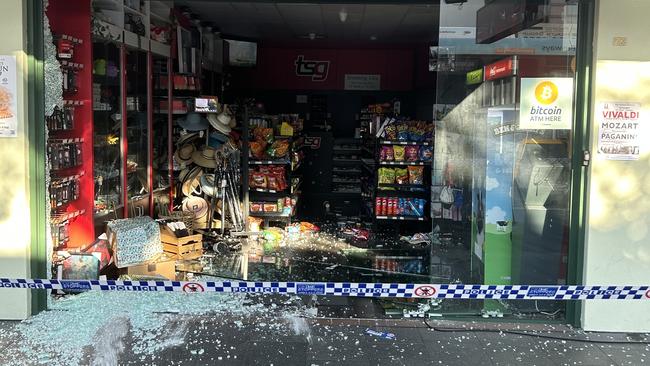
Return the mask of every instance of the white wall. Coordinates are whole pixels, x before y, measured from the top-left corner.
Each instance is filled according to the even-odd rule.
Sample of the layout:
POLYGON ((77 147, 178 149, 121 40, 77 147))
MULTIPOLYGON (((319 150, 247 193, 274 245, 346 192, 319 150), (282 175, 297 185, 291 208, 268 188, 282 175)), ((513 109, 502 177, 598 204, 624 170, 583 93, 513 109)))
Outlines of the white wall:
MULTIPOLYGON (((650 56, 650 42, 647 14, 650 14, 650 1, 634 0, 600 0, 596 16, 595 57, 594 111, 600 102, 611 101, 633 101, 642 103, 641 122, 647 126, 641 149, 641 158, 637 161, 619 161, 607 160, 595 153, 597 149, 598 128, 595 113, 591 115, 594 126, 591 137, 594 158, 590 168, 589 200, 585 262, 585 284, 590 285, 650 285, 650 132, 650 56), (617 47, 614 43, 614 37, 625 37, 628 45, 617 47)), ((609 331, 650 332, 650 299, 646 301, 630 301, 594 300, 583 302, 583 327, 587 330, 609 331)))
MULTIPOLYGON (((25 22, 23 8, 26 2, 19 0, 1 0, 0 5, 0 34, 4 35, 0 40, 0 55, 15 55, 17 59, 18 124, 18 138, 0 138, 0 277, 8 277, 29 278, 30 215, 29 211, 28 152, 26 93, 25 87, 26 83, 26 58, 23 52, 26 43, 24 26, 25 22)), ((31 298, 28 290, 12 289, 8 290, 0 289, 0 319, 23 319, 29 316, 31 311, 31 298)))

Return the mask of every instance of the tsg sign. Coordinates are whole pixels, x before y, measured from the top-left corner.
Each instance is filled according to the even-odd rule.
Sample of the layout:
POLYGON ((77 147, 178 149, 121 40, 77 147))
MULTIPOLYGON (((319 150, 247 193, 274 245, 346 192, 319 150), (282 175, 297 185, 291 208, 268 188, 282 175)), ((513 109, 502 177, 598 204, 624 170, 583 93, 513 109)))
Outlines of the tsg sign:
POLYGON ((325 81, 328 76, 330 64, 330 61, 305 60, 304 55, 299 55, 295 61, 295 71, 297 76, 302 77, 310 77, 314 81, 325 81))

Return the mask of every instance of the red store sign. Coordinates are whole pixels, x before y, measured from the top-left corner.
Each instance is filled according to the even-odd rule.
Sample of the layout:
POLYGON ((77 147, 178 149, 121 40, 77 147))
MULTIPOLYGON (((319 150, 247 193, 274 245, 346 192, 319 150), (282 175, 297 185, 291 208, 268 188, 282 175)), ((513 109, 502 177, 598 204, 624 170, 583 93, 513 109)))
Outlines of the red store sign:
POLYGON ((494 80, 506 77, 516 75, 516 58, 509 58, 507 59, 501 60, 491 64, 485 66, 484 71, 484 76, 485 80, 494 80))

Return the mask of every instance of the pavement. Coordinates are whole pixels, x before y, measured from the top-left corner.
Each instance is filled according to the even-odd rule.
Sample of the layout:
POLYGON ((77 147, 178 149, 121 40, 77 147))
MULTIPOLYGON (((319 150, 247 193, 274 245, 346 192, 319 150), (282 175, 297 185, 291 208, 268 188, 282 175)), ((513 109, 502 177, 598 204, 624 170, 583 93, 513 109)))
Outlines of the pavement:
POLYGON ((317 310, 296 297, 276 296, 220 296, 173 294, 86 293, 69 298, 25 322, 0 322, 0 365, 283 365, 562 365, 650 365, 650 334, 591 333, 577 330, 562 324, 552 324, 473 320, 459 321, 425 319, 373 319, 320 317, 317 310), (191 311, 203 305, 202 311, 191 311))

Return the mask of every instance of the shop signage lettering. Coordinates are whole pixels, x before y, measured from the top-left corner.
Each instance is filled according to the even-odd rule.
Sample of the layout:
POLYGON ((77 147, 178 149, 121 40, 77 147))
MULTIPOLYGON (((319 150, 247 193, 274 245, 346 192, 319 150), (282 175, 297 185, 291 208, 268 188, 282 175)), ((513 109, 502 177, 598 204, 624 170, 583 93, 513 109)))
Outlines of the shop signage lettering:
POLYGON ((612 160, 638 160, 640 155, 641 135, 641 104, 634 102, 605 102, 600 104, 596 115, 598 116, 599 134, 598 153, 607 159, 612 160))
POLYGON ((304 144, 314 150, 319 149, 321 145, 321 137, 313 136, 306 136, 304 142, 304 144))
POLYGON ((565 129, 571 129, 573 116, 573 78, 521 78, 520 96, 519 129, 532 130, 565 129))
POLYGON ((527 296, 532 297, 544 297, 548 298, 553 297, 556 295, 557 291, 557 287, 530 287, 527 293, 527 296))
POLYGON ((377 91, 381 89, 381 75, 373 74, 345 74, 344 85, 344 90, 372 91, 377 91))
POLYGON ((518 126, 515 124, 506 124, 493 128, 494 137, 495 136, 500 136, 516 132, 518 126))
POLYGON ((300 283, 296 285, 296 294, 309 295, 314 295, 325 294, 325 285, 323 284, 308 284, 300 283))
POLYGON ((330 61, 305 60, 304 55, 299 55, 295 61, 295 71, 297 76, 302 77, 310 77, 312 81, 319 81, 317 82, 325 81, 327 78, 329 73, 330 61))

